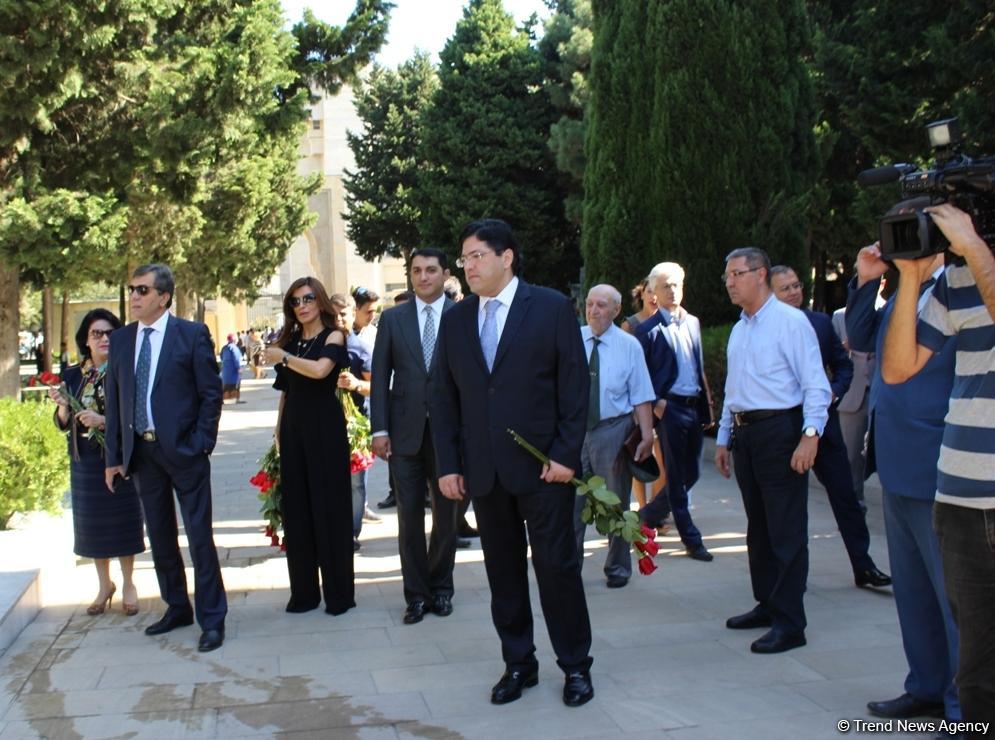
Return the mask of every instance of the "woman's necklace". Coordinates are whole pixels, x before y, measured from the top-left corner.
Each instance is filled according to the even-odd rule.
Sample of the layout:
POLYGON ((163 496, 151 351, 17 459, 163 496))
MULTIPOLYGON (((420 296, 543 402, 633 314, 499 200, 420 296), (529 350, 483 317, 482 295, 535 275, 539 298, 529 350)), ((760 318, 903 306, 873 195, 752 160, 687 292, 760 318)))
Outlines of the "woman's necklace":
POLYGON ((300 339, 298 341, 297 356, 301 358, 305 357, 310 350, 315 341, 321 332, 320 331, 307 341, 306 346, 302 330, 300 339))

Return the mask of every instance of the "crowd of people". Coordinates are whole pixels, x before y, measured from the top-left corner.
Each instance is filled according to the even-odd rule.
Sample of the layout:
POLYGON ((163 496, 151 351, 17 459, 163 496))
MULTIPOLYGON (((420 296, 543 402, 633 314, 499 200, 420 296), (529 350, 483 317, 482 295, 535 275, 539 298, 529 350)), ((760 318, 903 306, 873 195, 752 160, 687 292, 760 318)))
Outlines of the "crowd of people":
MULTIPOLYGON (((590 622, 581 574, 585 529, 571 479, 600 474, 627 507, 634 491, 645 526, 676 528, 688 558, 705 563, 715 560, 690 513, 706 430, 718 424, 714 463, 722 476, 736 478, 747 519, 746 540, 754 606, 725 622, 731 630, 766 629, 750 646, 755 654, 779 653, 806 645, 804 597, 808 573, 808 472, 813 471, 826 490, 858 587, 893 588, 909 671, 901 696, 868 703, 871 714, 891 718, 933 715, 974 723, 995 721, 995 529, 995 263, 966 215, 948 205, 930 211, 963 263, 944 267, 943 257, 895 262, 901 276, 894 296, 883 302, 879 286, 888 266, 874 245, 860 251, 847 305, 834 318, 805 309, 802 282, 791 266, 773 266, 764 250, 749 246, 729 252, 722 278, 731 302, 743 310, 729 337, 723 407, 716 410, 705 369, 700 321, 682 306, 685 272, 676 262, 659 263, 633 292, 636 312, 622 320, 622 293, 611 285, 594 285, 587 294, 582 328, 569 298, 522 279, 522 249, 507 223, 486 218, 463 229, 458 260, 470 292, 465 298, 444 250, 415 249, 408 264, 411 289, 373 321, 381 297, 366 289, 329 296, 315 277, 297 279, 284 296, 282 329, 269 345, 251 331, 242 341, 248 353, 275 367, 280 400, 277 427, 291 613, 317 609, 338 615, 355 606, 353 559, 363 518, 376 517, 367 504, 365 471, 351 473, 346 424, 336 392, 344 388, 369 415, 374 453, 388 463, 398 522, 405 625, 453 613, 455 553, 467 504, 473 502, 505 670, 490 693, 493 704, 512 702, 538 681, 527 569, 529 547, 549 637, 564 677, 563 702, 573 707, 593 698, 590 622), (870 558, 862 480, 875 469, 881 479, 891 577, 870 558), (549 458, 543 465, 517 446, 506 430, 519 432, 549 458), (426 496, 433 523, 425 539, 426 496)), ((56 391, 58 425, 70 430, 77 553, 95 558, 100 589, 89 613, 101 613, 115 592, 108 575, 109 558, 121 558, 126 609, 135 604, 130 561, 142 549, 140 500, 166 613, 145 631, 154 635, 197 621, 203 630, 198 649, 210 651, 222 645, 227 604, 211 530, 210 462, 224 395, 239 392, 218 367, 206 327, 169 315, 174 286, 168 267, 149 264, 136 270, 128 287, 134 323, 120 329, 115 317, 91 312, 76 337, 85 363, 67 377, 69 390, 88 410, 75 412, 56 391), (180 504, 198 587, 191 607, 178 546, 173 491, 180 504), (104 456, 86 430, 104 430, 104 456), (101 479, 114 496, 99 495, 101 479)), ((603 568, 608 589, 624 588, 633 573, 628 542, 611 536, 603 568)), ((238 337, 228 336, 229 357, 238 352, 238 337)))

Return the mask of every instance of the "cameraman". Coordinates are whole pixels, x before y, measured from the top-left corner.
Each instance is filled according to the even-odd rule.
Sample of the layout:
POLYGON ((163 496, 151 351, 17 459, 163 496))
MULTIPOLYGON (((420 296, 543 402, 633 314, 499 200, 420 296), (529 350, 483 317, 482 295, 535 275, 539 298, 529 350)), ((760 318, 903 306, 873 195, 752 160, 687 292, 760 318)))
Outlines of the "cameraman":
POLYGON ((960 635, 959 666, 956 681, 965 722, 995 722, 995 575, 995 320, 995 260, 986 242, 978 236, 967 213, 947 204, 924 209, 950 242, 949 251, 967 260, 965 265, 949 265, 938 281, 917 322, 915 287, 934 258, 894 261, 901 275, 892 319, 886 333, 882 360, 882 376, 886 383, 901 383, 918 373, 952 335, 956 346, 955 375, 939 459, 934 524, 940 544, 946 588, 960 635))

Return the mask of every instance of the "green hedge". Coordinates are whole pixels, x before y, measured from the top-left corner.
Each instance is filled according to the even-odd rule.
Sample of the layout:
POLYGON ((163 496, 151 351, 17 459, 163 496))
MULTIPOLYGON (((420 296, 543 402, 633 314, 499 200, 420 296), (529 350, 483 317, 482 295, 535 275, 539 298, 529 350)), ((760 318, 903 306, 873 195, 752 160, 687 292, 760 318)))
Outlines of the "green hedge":
POLYGON ((57 513, 69 482, 68 458, 65 437, 53 423, 54 405, 48 400, 38 403, 21 403, 12 398, 2 398, 0 402, 0 530, 5 529, 14 513, 40 510, 57 513))
POLYGON ((731 331, 734 324, 730 323, 707 328, 702 330, 702 346, 704 357, 705 369, 715 405, 716 422, 718 422, 722 408, 726 375, 726 348, 731 331))

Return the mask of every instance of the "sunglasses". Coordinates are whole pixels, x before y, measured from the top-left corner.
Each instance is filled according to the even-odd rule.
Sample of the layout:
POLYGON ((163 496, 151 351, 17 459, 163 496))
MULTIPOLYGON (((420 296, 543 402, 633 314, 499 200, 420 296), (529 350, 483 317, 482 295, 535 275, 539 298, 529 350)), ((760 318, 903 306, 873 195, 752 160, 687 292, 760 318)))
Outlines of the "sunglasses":
POLYGON ((315 294, 311 293, 298 297, 291 297, 288 302, 291 307, 296 308, 302 305, 307 305, 315 302, 316 298, 315 294))
POLYGON ((130 296, 136 293, 143 297, 149 294, 150 291, 154 289, 158 292, 162 292, 157 289, 146 285, 127 285, 126 288, 130 296))
POLYGON ((89 330, 89 337, 94 340, 99 340, 105 337, 108 337, 113 333, 114 329, 102 330, 94 329, 89 330))

